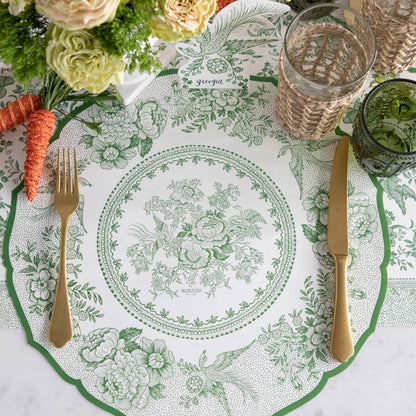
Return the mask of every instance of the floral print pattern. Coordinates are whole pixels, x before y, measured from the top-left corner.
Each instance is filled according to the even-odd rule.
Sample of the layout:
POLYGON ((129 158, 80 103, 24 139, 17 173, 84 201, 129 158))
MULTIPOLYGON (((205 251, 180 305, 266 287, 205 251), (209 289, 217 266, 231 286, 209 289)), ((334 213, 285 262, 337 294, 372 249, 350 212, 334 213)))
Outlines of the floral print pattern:
POLYGON ((329 183, 327 182, 320 186, 316 186, 311 189, 306 197, 302 202, 303 206, 307 213, 307 219, 311 222, 319 221, 321 224, 326 225, 328 224, 328 216, 329 194, 329 183))
POLYGON ((269 353, 270 359, 279 369, 278 379, 280 384, 289 383, 297 390, 302 390, 304 382, 304 372, 309 373, 309 377, 320 377, 314 370, 318 361, 328 362, 330 358, 328 350, 331 333, 333 310, 334 285, 330 274, 320 270, 317 277, 318 289, 314 288, 312 276, 308 276, 304 283, 305 287, 301 292, 302 298, 305 302, 305 310, 294 310, 286 316, 281 316, 277 323, 270 325, 262 330, 262 334, 258 338, 258 342, 265 347, 265 351, 269 353))
POLYGON ((132 408, 144 408, 150 400, 163 398, 164 381, 172 377, 174 358, 172 352, 168 350, 164 341, 157 339, 153 341, 145 337, 140 337, 141 330, 136 328, 129 328, 119 331, 114 328, 98 328, 84 337, 83 344, 79 351, 80 358, 85 363, 88 370, 94 372, 97 378, 97 389, 105 402, 124 410, 128 410, 132 408))
POLYGON ((130 149, 130 142, 126 143, 115 142, 115 143, 110 142, 106 142, 95 140, 93 146, 93 151, 91 154, 91 159, 92 161, 100 164, 101 168, 106 169, 110 169, 115 168, 122 169, 126 167, 128 163, 128 160, 132 159, 136 154, 134 150, 130 149))
POLYGON ((243 327, 267 311, 268 303, 276 300, 290 275, 294 253, 294 223, 283 194, 276 185, 260 168, 238 155, 215 147, 192 145, 167 149, 133 168, 113 190, 101 214, 97 234, 97 248, 101 267, 106 283, 117 299, 131 314, 148 326, 182 338, 207 338, 226 335, 243 327), (189 303, 191 299, 201 307, 182 310, 180 300, 189 303), (225 305, 211 314, 211 306, 221 303, 225 305), (126 236, 127 243, 120 245, 120 236, 126 236), (238 296, 227 296, 238 287, 238 296), (266 245, 268 252, 266 257, 262 249, 266 245), (261 243, 265 235, 269 244, 261 243), (204 175, 197 177, 202 170, 204 175))
MULTIPOLYGON (((30 305, 29 308, 30 312, 41 317, 50 312, 52 308, 55 295, 56 282, 58 275, 60 231, 59 227, 45 227, 42 232, 43 242, 39 242, 40 248, 37 243, 27 242, 25 250, 17 248, 13 253, 14 258, 21 259, 25 266, 20 272, 27 277, 26 288, 30 305)), ((78 275, 81 271, 79 262, 82 258, 80 247, 84 233, 78 226, 72 225, 68 228, 67 257, 68 291, 74 330, 74 338, 78 339, 81 335, 79 322, 84 321, 94 322, 104 316, 98 308, 89 304, 89 302, 101 306, 103 302, 101 295, 95 291, 95 287, 86 282, 81 284, 77 281, 78 275)))
POLYGON ((138 366, 136 361, 131 355, 118 350, 113 359, 105 362, 95 369, 95 373, 100 379, 100 383, 97 390, 101 393, 104 400, 111 405, 115 405, 121 409, 128 410, 133 406, 138 408, 142 408, 147 404, 149 397, 149 376, 144 367, 138 366))
POLYGON ((173 368, 174 358, 172 352, 168 351, 165 342, 162 340, 157 340, 153 341, 147 338, 142 337, 139 344, 139 348, 133 351, 132 354, 138 364, 143 366, 147 371, 149 375, 149 380, 148 382, 149 386, 154 386, 158 384, 163 380, 173 376, 173 368))
POLYGON ((139 154, 142 158, 151 150, 154 140, 160 136, 167 124, 167 110, 163 109, 156 100, 147 100, 134 105, 123 106, 119 104, 114 104, 107 108, 93 108, 88 112, 85 130, 88 134, 84 134, 80 142, 88 148, 92 148, 91 161, 99 164, 104 169, 124 169, 130 160, 139 154), (92 127, 94 135, 90 133, 92 127))
MULTIPOLYGON (((149 405, 179 391, 176 404, 186 410, 216 400, 218 414, 232 415, 260 399, 244 367, 244 360, 267 359, 273 367, 273 381, 291 387, 294 396, 299 397, 308 391, 308 380, 320 381, 323 368, 334 366, 327 351, 333 311, 333 263, 326 240, 328 183, 324 180, 310 188, 303 175, 310 169, 326 174, 330 167, 329 159, 319 158, 320 150, 324 155, 331 141, 298 144, 278 128, 271 113, 264 109, 272 106, 275 89, 271 83, 255 83, 241 90, 199 89, 182 89, 173 75, 171 92, 165 89, 155 98, 147 92, 135 103, 124 107, 113 106, 88 110, 88 120, 96 130, 84 129, 78 145, 85 152, 83 163, 93 165, 104 174, 129 168, 152 152, 154 140, 158 140, 168 125, 190 137, 193 133, 216 129, 248 146, 279 144, 281 151, 277 157, 287 157, 293 176, 298 183, 304 218, 299 234, 308 241, 322 270, 301 280, 298 304, 291 312, 270 319, 270 323, 254 334, 255 342, 239 350, 221 352, 210 362, 209 342, 202 341, 197 362, 192 363, 181 360, 168 336, 154 336, 135 327, 120 329, 101 326, 105 306, 98 290, 88 282, 97 276, 85 276, 82 260, 84 233, 81 224, 70 229, 68 244, 68 281, 75 333, 74 347, 77 351, 77 370, 80 361, 92 386, 89 392, 105 403, 123 412, 148 413, 149 405), (180 372, 180 383, 172 389, 180 372)), ((241 187, 223 180, 215 183, 210 193, 203 192, 196 177, 172 179, 171 185, 161 197, 142 200, 159 235, 148 242, 144 237, 125 251, 138 278, 151 270, 151 286, 157 297, 175 297, 175 286, 193 288, 198 285, 212 298, 221 291, 228 292, 231 283, 247 284, 256 280, 256 269, 264 262, 263 253, 249 245, 264 237, 263 223, 256 210, 238 206, 241 187), (177 264, 153 261, 153 253, 163 251, 172 258, 177 258, 177 264), (228 263, 233 256, 242 256, 226 273, 218 266, 228 263), (178 284, 177 265, 185 272, 178 284), (188 225, 182 228, 182 218, 189 218, 188 225), (209 209, 202 208, 202 202, 209 204, 209 209), (235 249, 240 245, 245 248, 242 252, 235 249)), ((58 227, 41 229, 41 241, 13 248, 13 261, 20 265, 17 277, 25 279, 24 294, 32 319, 46 319, 52 305, 57 268, 58 227), (44 250, 45 244, 53 250, 44 250)), ((359 261, 359 247, 371 243, 380 232, 376 210, 368 197, 350 186, 350 224, 352 248, 350 266, 359 261)), ((414 182, 408 178, 397 184, 382 183, 386 194, 402 210, 408 207, 414 182)), ((406 241, 413 241, 413 222, 400 229, 392 214, 388 219, 395 252, 413 247, 406 241)), ((0 185, 7 180, 19 183, 22 178, 22 167, 5 157, 5 166, 0 173, 0 185)), ((206 60, 206 64, 218 75, 239 67, 239 63, 219 57, 206 60)), ((286 14, 273 28, 250 25, 249 30, 259 36, 270 36, 281 31, 282 22, 291 20, 286 14)), ((276 76, 273 65, 264 64, 257 76, 276 76)), ((0 132, 0 153, 10 152, 11 145, 0 132)), ((279 57, 270 44, 271 63, 279 57)), ((137 221, 140 236, 146 234, 143 223, 137 221)), ((348 123, 354 116, 353 111, 346 113, 348 123)), ((120 275, 121 286, 130 277, 120 275)), ((155 307, 150 301, 146 306, 150 310, 155 307)), ((279 240, 272 249, 279 251, 279 240)), ((139 297, 140 288, 131 295, 139 297)), ((281 250, 274 261, 280 262, 281 250)), ((364 299, 368 294, 364 292, 359 294, 364 299)), ((211 320, 219 319, 213 312, 211 320)), ((275 230, 282 226, 276 221, 275 230)), ((168 310, 159 312, 168 316, 168 310)))
MULTIPOLYGON (((334 263, 331 255, 328 250, 327 240, 328 207, 329 195, 329 183, 325 183, 318 187, 313 187, 306 196, 302 203, 307 212, 307 217, 314 225, 303 224, 302 228, 306 238, 313 243, 313 250, 321 265, 325 267, 332 267, 334 263)), ((377 214, 376 208, 369 201, 368 195, 361 193, 355 193, 353 185, 349 184, 348 207, 348 225, 349 235, 350 257, 349 261, 351 265, 358 254, 359 249, 362 244, 371 242, 374 234, 377 231, 378 225, 376 220, 377 214)))
POLYGON ((231 137, 239 137, 245 144, 258 146, 263 143, 264 137, 268 136, 276 138, 286 137, 276 126, 271 116, 264 114, 258 114, 258 108, 265 108, 274 98, 268 95, 264 86, 260 86, 251 92, 245 87, 241 89, 182 89, 175 80, 172 84, 174 94, 164 98, 173 107, 175 112, 171 118, 173 127, 183 125, 182 131, 190 133, 207 129, 210 123, 214 123, 231 137))
POLYGON ((231 185, 225 186, 219 183, 215 183, 216 192, 206 197, 210 205, 219 210, 203 210, 200 204, 205 196, 199 179, 185 179, 180 181, 172 181, 168 188, 170 192, 169 198, 163 199, 155 196, 144 205, 146 214, 152 215, 159 231, 152 238, 144 225, 136 224, 132 226, 138 241, 135 245, 127 248, 126 254, 135 268, 137 274, 147 271, 157 250, 164 250, 168 257, 172 255, 178 258, 178 264, 174 267, 158 262, 152 273, 152 291, 154 299, 163 294, 179 297, 178 282, 187 282, 189 286, 195 286, 199 277, 199 283, 208 288, 207 297, 214 296, 219 287, 229 287, 226 271, 231 269, 227 262, 232 256, 239 264, 234 266, 235 278, 250 283, 251 278, 263 262, 263 254, 248 244, 251 239, 262 239, 261 227, 266 221, 259 213, 251 209, 244 210, 236 205, 237 212, 228 214, 226 210, 235 196, 240 194, 238 187, 231 185))
POLYGON ((89 363, 98 363, 102 362, 106 359, 110 358, 115 352, 119 342, 118 333, 115 329, 109 328, 102 329, 98 329, 88 334, 84 341, 83 347, 81 348, 80 353, 82 358, 89 363))
POLYGON ((139 103, 137 110, 137 123, 139 138, 144 139, 149 138, 153 140, 158 138, 163 131, 166 125, 167 119, 166 115, 166 111, 161 110, 159 103, 153 100, 148 101, 139 103))
POLYGON ((43 301, 53 300, 52 297, 55 289, 57 276, 56 270, 51 270, 42 266, 43 268, 39 271, 34 276, 30 281, 29 289, 33 298, 38 301, 43 301))
POLYGON ((349 236, 349 243, 352 249, 358 250, 361 244, 371 242, 374 234, 377 228, 377 223, 376 221, 377 213, 376 209, 369 201, 368 195, 361 193, 356 193, 349 196, 348 216, 349 236))

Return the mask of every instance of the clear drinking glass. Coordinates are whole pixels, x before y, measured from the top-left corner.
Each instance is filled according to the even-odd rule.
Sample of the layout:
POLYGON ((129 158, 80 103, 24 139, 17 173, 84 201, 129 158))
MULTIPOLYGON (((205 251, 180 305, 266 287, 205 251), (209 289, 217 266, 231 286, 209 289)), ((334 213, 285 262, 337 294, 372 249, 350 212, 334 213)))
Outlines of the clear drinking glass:
POLYGON ((286 131, 295 136, 305 139, 318 139, 327 135, 336 127, 345 110, 359 93, 368 73, 374 62, 376 54, 375 37, 370 26, 361 14, 347 6, 336 4, 320 4, 305 9, 291 22, 286 32, 279 62, 278 86, 276 102, 276 115, 279 122, 286 131))
POLYGON ((400 73, 406 70, 416 62, 416 0, 363 0, 362 13, 374 30, 377 41, 377 58, 374 65, 375 70, 386 73, 400 73))
POLYGON ((367 95, 359 111, 355 124, 351 141, 356 159, 367 172, 376 176, 385 177, 393 176, 412 168, 416 167, 416 82, 411 80, 397 78, 380 84, 367 95))

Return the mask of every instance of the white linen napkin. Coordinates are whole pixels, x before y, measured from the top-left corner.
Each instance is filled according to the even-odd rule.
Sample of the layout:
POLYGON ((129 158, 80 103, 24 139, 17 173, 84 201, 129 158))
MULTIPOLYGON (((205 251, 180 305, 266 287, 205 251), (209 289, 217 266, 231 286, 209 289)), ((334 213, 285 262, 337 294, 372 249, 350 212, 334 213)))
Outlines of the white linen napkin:
MULTIPOLYGON (((123 84, 116 84, 115 86, 125 105, 130 104, 137 96, 156 76, 156 74, 144 74, 136 71, 131 74, 125 72, 123 84)), ((166 44, 166 48, 159 52, 159 58, 163 68, 170 62, 170 61, 176 53, 174 44, 166 44)), ((158 39, 152 38, 151 42, 153 47, 158 47, 162 42, 158 39)))

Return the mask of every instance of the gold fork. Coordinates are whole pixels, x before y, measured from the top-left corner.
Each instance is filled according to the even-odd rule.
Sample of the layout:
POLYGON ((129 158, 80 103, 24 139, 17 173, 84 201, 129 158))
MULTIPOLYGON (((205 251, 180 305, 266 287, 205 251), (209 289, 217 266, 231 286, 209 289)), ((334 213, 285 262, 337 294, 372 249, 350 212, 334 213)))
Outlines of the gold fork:
POLYGON ((68 222, 71 216, 76 209, 79 203, 79 190, 78 175, 75 148, 73 151, 74 176, 72 179, 71 158, 70 149, 63 149, 63 153, 62 170, 60 160, 60 152, 58 148, 57 159, 57 173, 54 200, 55 209, 61 218, 61 226, 60 249, 59 272, 57 281, 55 299, 48 331, 48 338, 56 348, 63 348, 72 338, 72 324, 67 287, 66 270, 66 246, 68 222))

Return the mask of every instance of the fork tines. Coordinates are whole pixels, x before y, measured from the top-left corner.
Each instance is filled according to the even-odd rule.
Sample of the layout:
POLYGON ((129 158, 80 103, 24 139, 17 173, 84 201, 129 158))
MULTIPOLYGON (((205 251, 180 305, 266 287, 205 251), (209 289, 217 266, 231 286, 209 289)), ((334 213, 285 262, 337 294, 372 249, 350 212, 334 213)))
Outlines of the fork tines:
POLYGON ((79 192, 78 175, 76 154, 76 150, 77 149, 73 148, 73 169, 74 173, 72 175, 71 160, 71 154, 69 148, 65 148, 57 150, 57 172, 55 192, 65 194, 70 193, 74 194, 79 192), (62 162, 62 169, 61 166, 61 150, 63 155, 62 162))

